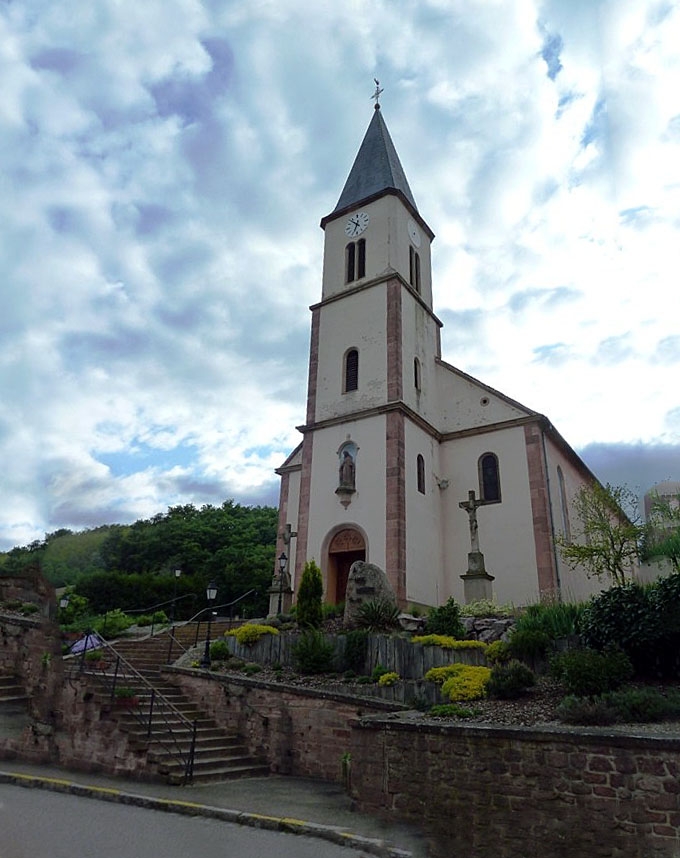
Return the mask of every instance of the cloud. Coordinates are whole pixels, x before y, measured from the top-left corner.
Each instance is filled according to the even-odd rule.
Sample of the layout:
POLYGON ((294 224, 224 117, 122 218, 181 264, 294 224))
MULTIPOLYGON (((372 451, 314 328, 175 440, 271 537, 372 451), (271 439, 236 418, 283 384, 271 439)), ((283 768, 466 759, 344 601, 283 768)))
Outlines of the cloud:
POLYGON ((384 86, 383 111, 421 212, 433 229, 434 311, 443 320, 443 358, 551 417, 567 439, 578 444, 680 444, 676 324, 668 302, 676 291, 680 121, 678 112, 680 13, 673 3, 486 2, 357 5, 154 0, 133 6, 103 0, 84 11, 79 1, 0 4, 0 55, 3 67, 0 131, 3 307, 1 317, 0 548, 31 540, 58 526, 78 527, 154 514, 171 503, 277 499, 274 469, 297 443, 305 406, 310 305, 320 298, 323 240, 318 220, 333 209, 371 115, 373 76, 384 86), (626 385, 636 399, 620 397, 624 363, 626 385))

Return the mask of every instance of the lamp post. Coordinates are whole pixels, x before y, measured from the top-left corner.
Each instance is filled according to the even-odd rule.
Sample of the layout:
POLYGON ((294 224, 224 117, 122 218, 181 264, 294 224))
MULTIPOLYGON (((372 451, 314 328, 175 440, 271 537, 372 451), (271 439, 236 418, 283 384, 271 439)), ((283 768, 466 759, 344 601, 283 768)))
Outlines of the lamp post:
POLYGON ((278 559, 279 569, 279 583, 278 606, 278 615, 282 614, 282 605, 283 585, 285 572, 288 560, 287 555, 283 551, 278 559))
POLYGON ((182 570, 178 568, 174 570, 174 577, 173 596, 171 614, 171 625, 174 625, 175 619, 176 602, 177 588, 178 581, 182 574, 182 570))
POLYGON ((204 655, 200 666, 205 669, 209 669, 211 665, 210 652, 210 642, 211 620, 212 613, 211 608, 211 603, 215 600, 217 593, 217 588, 215 582, 211 580, 206 589, 206 596, 208 604, 208 624, 204 655))

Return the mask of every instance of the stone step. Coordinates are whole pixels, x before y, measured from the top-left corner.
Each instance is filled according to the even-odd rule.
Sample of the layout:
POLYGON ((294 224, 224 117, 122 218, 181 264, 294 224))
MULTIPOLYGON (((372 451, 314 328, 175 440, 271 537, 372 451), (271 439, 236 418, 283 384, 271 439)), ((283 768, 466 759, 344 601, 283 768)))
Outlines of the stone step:
MULTIPOLYGON (((262 777, 270 774, 269 767, 261 762, 254 761, 250 763, 246 763, 238 765, 223 766, 217 765, 211 768, 198 771, 194 770, 192 780, 194 785, 198 784, 217 783, 244 777, 262 777)), ((178 766, 176 769, 163 772, 169 784, 178 785, 184 782, 184 769, 178 766)))

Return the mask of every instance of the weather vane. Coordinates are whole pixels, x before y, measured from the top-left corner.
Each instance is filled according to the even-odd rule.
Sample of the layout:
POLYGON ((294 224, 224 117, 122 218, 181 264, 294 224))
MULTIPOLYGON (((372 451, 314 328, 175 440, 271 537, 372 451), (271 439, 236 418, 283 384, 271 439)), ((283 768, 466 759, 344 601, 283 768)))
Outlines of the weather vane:
POLYGON ((380 96, 384 89, 380 87, 379 80, 374 78, 374 83, 375 81, 376 86, 375 90, 371 98, 375 100, 375 110, 380 108, 379 100, 380 96))

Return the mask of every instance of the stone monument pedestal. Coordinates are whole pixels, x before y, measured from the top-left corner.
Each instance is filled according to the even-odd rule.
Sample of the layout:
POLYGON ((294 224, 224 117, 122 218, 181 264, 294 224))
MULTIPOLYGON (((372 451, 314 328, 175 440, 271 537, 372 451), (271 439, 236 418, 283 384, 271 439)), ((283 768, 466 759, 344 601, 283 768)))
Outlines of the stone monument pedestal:
POLYGON ((286 574, 282 588, 279 579, 275 578, 267 592, 269 596, 269 606, 268 617, 274 617, 278 615, 279 598, 281 598, 281 613, 285 614, 289 613, 292 605, 292 589, 288 580, 288 576, 286 574))
POLYGON ((493 596, 492 582, 496 579, 486 571, 483 553, 479 551, 473 551, 468 553, 468 569, 466 574, 460 576, 464 583, 464 596, 465 604, 483 600, 492 601, 493 596))

